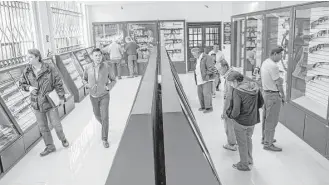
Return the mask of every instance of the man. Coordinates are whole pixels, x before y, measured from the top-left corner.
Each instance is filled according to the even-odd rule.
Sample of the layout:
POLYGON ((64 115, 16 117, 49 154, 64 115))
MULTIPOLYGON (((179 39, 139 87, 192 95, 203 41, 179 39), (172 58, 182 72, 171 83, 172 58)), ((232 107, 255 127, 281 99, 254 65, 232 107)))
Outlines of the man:
POLYGON ((114 43, 113 41, 107 48, 107 51, 105 50, 110 56, 110 61, 111 67, 113 71, 112 73, 115 74, 115 69, 117 69, 117 73, 118 79, 121 79, 121 63, 123 51, 121 45, 119 43, 119 39, 116 39, 114 43))
POLYGON ((230 66, 224 58, 220 63, 220 75, 222 75, 224 79, 224 105, 223 109, 222 118, 224 121, 225 132, 227 137, 227 144, 223 145, 223 149, 224 148, 228 150, 235 151, 237 150, 237 144, 236 137, 234 129, 234 121, 227 116, 227 111, 230 106, 231 100, 232 99, 233 87, 227 81, 227 77, 233 72, 234 72, 232 68, 228 67, 230 66))
POLYGON ((282 151, 282 149, 274 145, 274 139, 275 129, 278 123, 279 119, 279 115, 282 103, 286 102, 285 101, 285 95, 283 89, 283 80, 280 76, 279 68, 277 64, 282 58, 282 52, 285 50, 281 47, 276 47, 271 50, 270 57, 264 61, 261 67, 261 78, 263 91, 264 103, 264 116, 263 114, 264 122, 264 149, 272 151, 282 151))
MULTIPOLYGON (((215 60, 216 62, 215 67, 216 67, 218 71, 220 67, 220 61, 224 60, 225 58, 224 54, 219 50, 219 45, 214 45, 213 48, 213 50, 209 52, 209 55, 215 54, 216 55, 215 60)), ((213 92, 214 96, 216 94, 215 92, 215 88, 217 92, 218 90, 219 92, 220 76, 221 75, 217 75, 214 82, 215 85, 213 87, 213 92)))
POLYGON ((90 89, 90 97, 93 108, 93 111, 96 118, 102 125, 102 138, 104 147, 107 148, 109 147, 108 137, 109 125, 109 101, 110 97, 109 93, 116 83, 116 79, 110 68, 107 63, 103 62, 103 54, 99 48, 95 48, 92 52, 93 65, 89 66, 84 72, 84 82, 86 85, 86 87, 90 89))
POLYGON ((202 49, 198 48, 193 48, 191 51, 194 57, 197 59, 196 68, 194 72, 196 84, 197 84, 198 94, 199 99, 201 107, 198 111, 203 111, 204 113, 208 113, 213 111, 212 102, 212 87, 213 83, 212 81, 214 78, 217 71, 214 65, 213 59, 208 55, 204 53, 202 49))
POLYGON ((137 49, 140 47, 129 37, 127 37, 126 40, 127 44, 126 44, 124 49, 128 56, 128 67, 130 75, 130 78, 133 78, 135 74, 135 77, 137 77, 138 73, 137 56, 137 49))

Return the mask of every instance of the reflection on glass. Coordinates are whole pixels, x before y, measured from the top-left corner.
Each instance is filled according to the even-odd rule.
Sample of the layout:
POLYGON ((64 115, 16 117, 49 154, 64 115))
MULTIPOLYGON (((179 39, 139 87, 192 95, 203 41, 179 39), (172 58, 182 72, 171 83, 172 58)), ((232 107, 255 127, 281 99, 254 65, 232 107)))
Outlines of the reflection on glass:
POLYGON ((244 59, 244 43, 245 31, 244 33, 245 25, 245 19, 243 18, 236 18, 238 19, 233 19, 234 32, 233 37, 235 37, 235 41, 233 49, 234 55, 232 62, 232 66, 235 70, 241 72, 239 73, 243 73, 244 59))
POLYGON ((263 30, 263 20, 264 20, 262 15, 258 15, 256 16, 248 17, 247 21, 246 36, 246 52, 245 69, 246 77, 247 75, 250 79, 251 78, 255 77, 258 72, 257 67, 259 68, 261 64, 262 60, 262 34, 261 34, 263 30))
POLYGON ((267 47, 266 56, 266 58, 269 57, 271 49, 277 46, 282 46, 283 50, 284 49, 282 57, 282 60, 278 63, 280 72, 281 79, 282 77, 284 81, 283 87, 285 95, 286 93, 287 76, 288 62, 288 48, 289 38, 290 24, 289 26, 290 20, 290 10, 285 12, 274 13, 268 14, 266 15, 267 25, 266 24, 267 29, 266 38, 268 39, 266 43, 267 47))
POLYGON ((292 80, 291 99, 300 105, 324 118, 327 118, 327 111, 329 91, 329 63, 328 59, 329 55, 329 37, 328 32, 329 28, 328 21, 325 17, 329 17, 329 7, 319 7, 308 9, 296 11, 295 31, 294 44, 294 52, 293 63, 292 80))

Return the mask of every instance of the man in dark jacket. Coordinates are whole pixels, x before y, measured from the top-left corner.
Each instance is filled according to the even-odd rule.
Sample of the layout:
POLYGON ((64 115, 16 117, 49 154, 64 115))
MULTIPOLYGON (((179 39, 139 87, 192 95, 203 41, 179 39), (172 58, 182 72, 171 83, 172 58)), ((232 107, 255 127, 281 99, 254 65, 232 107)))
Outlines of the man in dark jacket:
POLYGON ((95 48, 92 52, 92 56, 94 64, 88 67, 84 72, 84 82, 86 85, 86 87, 90 89, 90 97, 93 108, 93 111, 96 118, 102 125, 102 138, 104 147, 107 148, 109 147, 108 137, 109 125, 109 103, 110 97, 109 93, 116 83, 116 79, 115 76, 110 68, 107 63, 103 62, 103 54, 99 48, 95 48))
POLYGON ((215 67, 212 57, 204 53, 202 49, 198 48, 193 48, 191 51, 193 55, 197 60, 196 64, 196 68, 194 72, 196 84, 197 84, 198 91, 198 95, 201 107, 200 106, 199 111, 204 111, 204 113, 208 113, 213 111, 212 102, 212 87, 215 76, 217 72, 217 70, 215 67))
POLYGON ((58 113, 57 107, 53 107, 51 103, 48 101, 47 94, 51 92, 55 89, 58 95, 61 100, 60 104, 64 104, 65 93, 62 80, 56 70, 47 63, 42 62, 40 51, 36 49, 28 50, 27 60, 29 61, 29 65, 25 68, 19 82, 19 85, 23 90, 31 93, 31 106, 33 109, 38 123, 39 129, 41 133, 46 146, 45 150, 39 155, 44 156, 56 151, 54 143, 48 124, 49 121, 53 126, 59 139, 60 139, 64 147, 68 147, 69 145, 64 133, 63 130, 58 113))
POLYGON ((237 141, 239 147, 238 148, 240 156, 240 162, 232 166, 238 170, 245 171, 249 171, 250 167, 253 163, 252 150, 252 137, 254 129, 255 124, 260 123, 260 116, 259 109, 263 106, 264 102, 259 88, 257 83, 249 81, 244 81, 243 75, 238 72, 233 72, 226 78, 233 88, 233 101, 230 108, 227 111, 228 117, 234 120, 234 128, 237 141))
POLYGON ((135 76, 136 78, 138 74, 137 54, 137 50, 139 47, 136 42, 134 42, 129 36, 128 38, 127 36, 126 41, 127 42, 124 49, 128 56, 128 67, 130 76, 129 77, 131 78, 135 76))

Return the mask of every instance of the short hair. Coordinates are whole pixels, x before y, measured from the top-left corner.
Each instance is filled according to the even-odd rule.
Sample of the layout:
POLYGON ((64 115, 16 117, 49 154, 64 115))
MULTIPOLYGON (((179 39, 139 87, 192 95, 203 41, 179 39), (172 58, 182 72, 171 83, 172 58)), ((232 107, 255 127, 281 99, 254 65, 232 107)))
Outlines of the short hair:
POLYGON ((212 53, 211 56, 216 56, 216 53, 212 53))
POLYGON ((232 71, 227 77, 227 79, 226 77, 227 81, 232 81, 237 80, 238 82, 242 82, 244 80, 244 76, 240 73, 236 71, 232 71))
POLYGON ((92 54, 95 52, 101 52, 99 53, 103 54, 102 50, 99 48, 94 48, 91 53, 92 54))
POLYGON ((39 57, 39 62, 42 62, 42 57, 40 51, 38 49, 32 48, 34 49, 29 49, 28 52, 28 54, 34 55, 35 57, 39 57))
POLYGON ((222 68, 223 67, 227 67, 229 70, 230 67, 228 63, 225 59, 223 59, 220 61, 219 62, 222 68))
POLYGON ((270 55, 272 55, 277 54, 282 52, 283 51, 284 51, 283 47, 279 46, 276 47, 272 49, 271 48, 270 55))

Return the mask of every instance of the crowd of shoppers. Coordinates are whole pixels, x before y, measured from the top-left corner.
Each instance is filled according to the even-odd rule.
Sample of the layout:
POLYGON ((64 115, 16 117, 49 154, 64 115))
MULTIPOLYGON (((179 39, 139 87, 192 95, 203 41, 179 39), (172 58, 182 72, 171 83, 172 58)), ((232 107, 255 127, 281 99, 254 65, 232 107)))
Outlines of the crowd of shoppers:
POLYGON ((283 80, 280 76, 279 68, 277 64, 282 58, 282 52, 285 50, 281 47, 276 47, 271 50, 269 58, 264 61, 260 69, 261 84, 255 82, 250 79, 247 79, 240 73, 231 68, 216 44, 213 50, 209 53, 201 48, 194 48, 190 51, 197 60, 194 73, 200 105, 199 111, 206 113, 213 111, 212 100, 211 96, 214 95, 214 89, 219 90, 218 85, 222 76, 224 85, 223 96, 223 109, 221 117, 224 123, 225 131, 227 138, 227 144, 223 145, 223 148, 233 151, 238 151, 240 156, 240 161, 233 165, 234 168, 243 171, 250 171, 254 162, 252 155, 252 137, 255 125, 262 121, 262 143, 265 150, 278 152, 283 150, 275 145, 276 140, 274 139, 275 129, 278 123, 279 119, 280 108, 285 101, 285 95, 283 89, 283 80), (260 114, 260 109, 263 109, 263 115, 260 114), (219 80, 215 80, 217 77, 219 80))

